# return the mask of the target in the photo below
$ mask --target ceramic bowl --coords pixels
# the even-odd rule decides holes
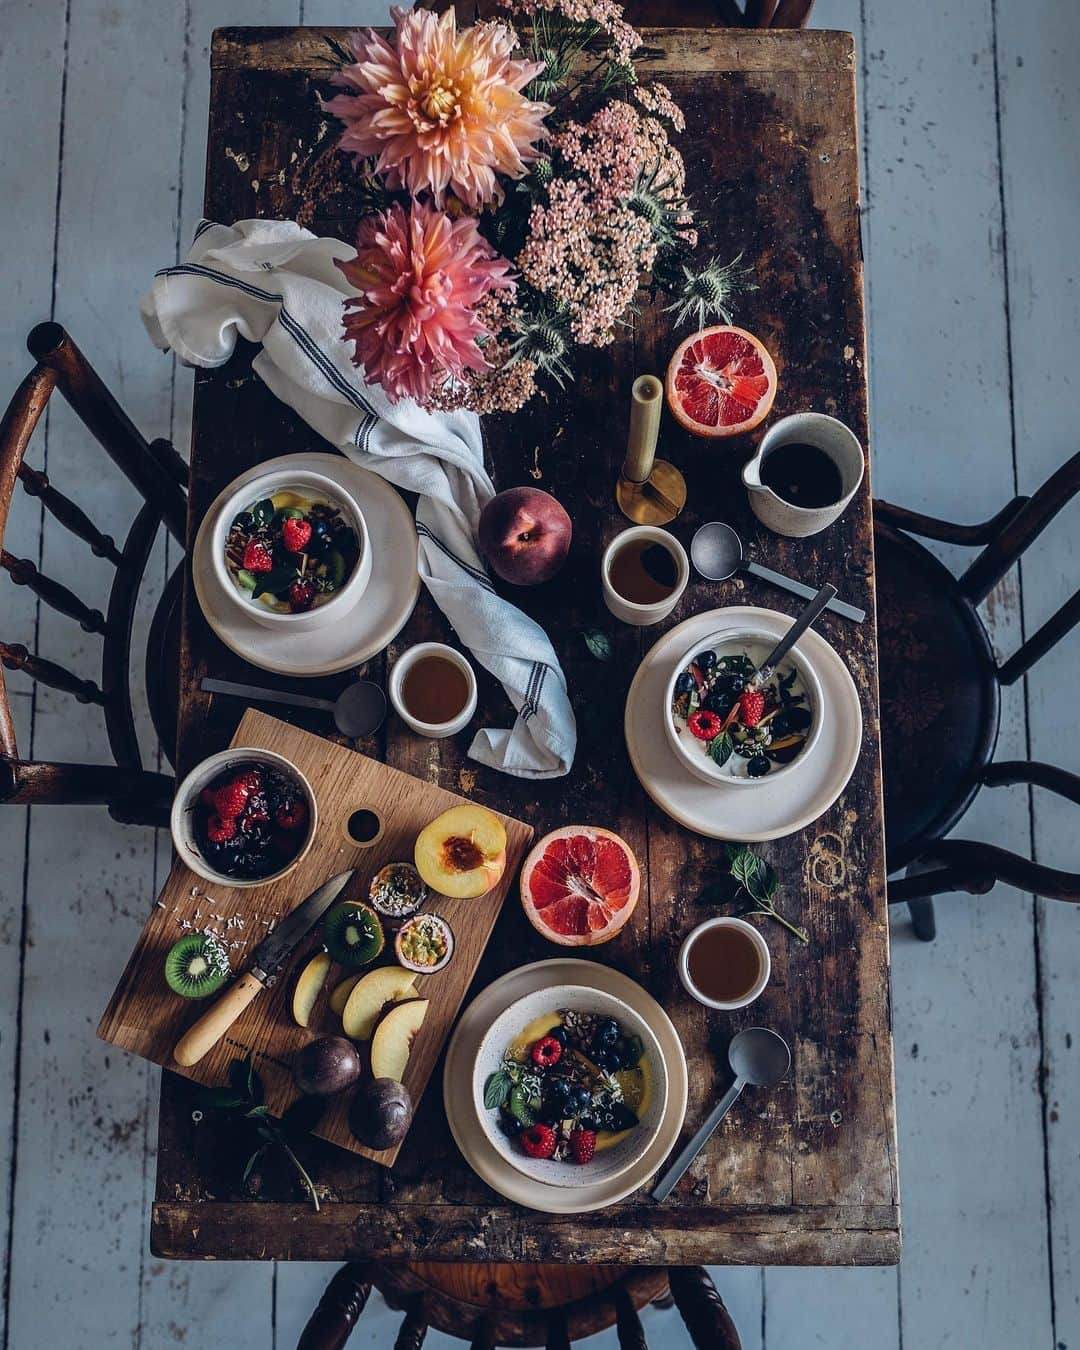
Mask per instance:
[[[313,471],[292,467],[279,469],[243,483],[236,491],[223,496],[211,529],[210,550],[213,583],[231,609],[238,610],[261,626],[299,633],[326,627],[337,622],[356,606],[371,577],[372,563],[370,539],[361,508],[355,498],[336,481]],[[257,501],[281,491],[292,491],[335,506],[352,525],[359,541],[359,557],[348,580],[328,601],[310,610],[298,613],[278,613],[251,599],[237,585],[228,571],[225,559],[225,544],[232,522],[239,513]]]
[[[658,1039],[646,1020],[619,998],[584,985],[566,985],[540,989],[510,1004],[492,1023],[483,1037],[474,1062],[472,1088],[473,1106],[479,1127],[497,1151],[511,1166],[541,1184],[565,1187],[609,1182],[631,1168],[646,1152],[664,1118],[668,1102],[668,1072]],[[484,1106],[484,1088],[491,1074],[500,1068],[507,1046],[537,1018],[563,1009],[615,1018],[627,1031],[642,1038],[652,1082],[650,1098],[638,1126],[609,1147],[599,1149],[590,1163],[583,1165],[571,1161],[529,1158],[498,1126],[498,1112]]]
[[[195,767],[180,784],[173,801],[170,817],[170,830],[174,847],[181,861],[201,878],[221,886],[233,888],[251,888],[279,880],[293,870],[309,850],[317,829],[317,802],[309,781],[285,757],[261,748],[234,747],[210,756]],[[270,875],[254,879],[232,877],[216,871],[205,859],[197,843],[194,824],[194,809],[202,789],[227,768],[251,762],[268,765],[289,776],[301,790],[307,804],[308,822],[303,843],[295,856],[283,867]]]
[[[813,719],[800,755],[785,765],[774,764],[768,774],[755,779],[745,775],[745,760],[732,754],[724,765],[717,765],[705,752],[686,727],[678,724],[672,710],[676,680],[697,653],[712,649],[720,656],[746,651],[756,660],[762,661],[776,644],[777,637],[764,629],[746,626],[717,632],[684,651],[674,665],[666,686],[661,716],[668,741],[679,760],[693,775],[704,782],[758,789],[793,773],[807,760],[820,734],[823,698],[821,685],[812,663],[797,644],[779,665],[777,674],[784,675],[796,668]]]

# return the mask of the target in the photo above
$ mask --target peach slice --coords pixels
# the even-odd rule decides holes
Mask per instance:
[[[363,976],[355,985],[349,994],[342,1013],[343,1028],[346,1035],[355,1040],[370,1040],[383,1008],[386,1004],[415,993],[415,974],[399,967],[381,967]]]
[[[454,898],[477,898],[491,890],[502,876],[506,857],[506,832],[496,814],[482,807],[469,804],[451,808],[429,823],[416,838],[414,859],[416,867],[425,883],[440,894]]]
[[[371,1045],[371,1067],[373,1077],[402,1081],[410,1055],[412,1043],[426,1016],[429,1004],[427,999],[417,998],[394,1004],[378,1024]]]
[[[358,972],[344,978],[336,984],[330,994],[329,1005],[331,1011],[340,1017],[343,1013],[349,997],[354,987],[363,977],[363,972]]]
[[[305,1028],[309,1026],[312,1011],[327,978],[331,963],[329,954],[321,950],[311,957],[298,976],[293,992],[292,1005],[292,1014],[298,1025]]]

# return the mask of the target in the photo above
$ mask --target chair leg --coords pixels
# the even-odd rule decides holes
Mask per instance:
[[[296,1350],[343,1350],[371,1292],[369,1267],[363,1263],[350,1263],[340,1268],[330,1281],[319,1303],[304,1329]]]
[[[702,1266],[689,1267],[672,1267],[669,1272],[671,1293],[696,1350],[741,1350],[741,1341],[736,1328],[709,1274]]]
[[[936,924],[933,897],[924,897],[917,899],[912,899],[907,902],[915,935],[920,940],[926,942],[934,941],[936,934]]]

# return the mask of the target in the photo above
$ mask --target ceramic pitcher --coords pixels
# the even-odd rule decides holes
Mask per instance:
[[[864,451],[854,433],[840,420],[824,414],[805,412],[785,417],[772,426],[762,440],[757,453],[744,467],[742,476],[754,514],[769,529],[784,536],[803,537],[815,534],[831,525],[845,510],[861,483],[864,471]],[[761,466],[768,454],[779,446],[793,443],[810,444],[830,457],[840,474],[842,495],[834,502],[820,507],[800,507],[782,498],[761,480]]]

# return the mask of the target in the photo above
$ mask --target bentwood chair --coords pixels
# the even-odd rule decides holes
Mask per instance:
[[[1003,664],[998,665],[977,607],[1080,488],[1080,452],[1063,465],[1030,498],[1019,495],[990,520],[976,525],[957,525],[879,501],[874,504],[887,865],[890,875],[906,869],[906,875],[889,883],[889,902],[909,904],[916,934],[927,942],[936,935],[932,896],[955,890],[984,895],[999,880],[1042,897],[1080,903],[1080,875],[1047,867],[991,844],[947,839],[981,788],[1022,783],[1037,786],[1080,804],[1080,778],[1052,765],[1030,762],[992,762],[999,729],[1001,687],[1014,684],[1080,622],[1080,590]],[[983,549],[958,579],[914,536]]]
[[[132,625],[148,559],[161,523],[183,547],[185,538],[187,469],[168,441],[145,441],[68,334],[57,323],[43,323],[32,329],[27,346],[37,362],[18,388],[0,421],[0,566],[10,583],[27,587],[38,599],[102,639],[101,683],[57,664],[0,633],[0,802],[38,805],[103,803],[116,820],[133,823],[165,824],[174,780],[143,769],[131,700]],[[56,389],[145,500],[120,547],[99,529],[85,512],[23,459],[32,434]],[[20,758],[4,675],[5,667],[72,695],[78,702],[101,706],[113,764],[43,762]],[[105,614],[87,605],[67,586],[41,572],[32,560],[15,556],[2,546],[18,485],[59,523],[116,569]],[[152,623],[146,658],[147,690],[154,728],[167,755],[173,755],[176,733],[177,640],[182,569],[171,577]]]
[[[374,1286],[392,1307],[405,1313],[394,1350],[420,1350],[429,1326],[468,1341],[473,1350],[491,1350],[505,1346],[546,1346],[548,1350],[568,1350],[575,1341],[615,1326],[620,1350],[649,1350],[638,1312],[648,1304],[677,1309],[697,1350],[741,1350],[739,1335],[708,1273],[701,1267],[664,1268],[566,1265],[440,1263],[394,1264],[351,1263],[337,1270],[302,1334],[296,1350],[343,1350]],[[668,1339],[659,1327],[654,1345],[660,1350]]]

